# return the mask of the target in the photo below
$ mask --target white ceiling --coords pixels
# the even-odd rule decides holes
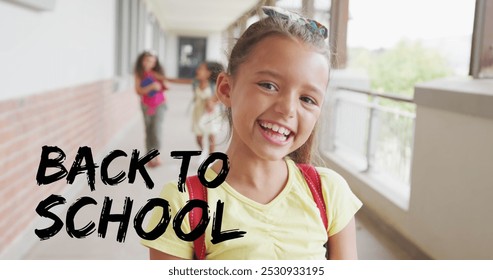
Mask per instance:
[[[205,34],[213,32],[223,31],[236,20],[257,5],[260,0],[146,0],[147,6],[154,15],[162,27],[167,31],[180,34],[188,34],[192,35]]]

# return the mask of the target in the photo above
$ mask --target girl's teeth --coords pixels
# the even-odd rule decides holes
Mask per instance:
[[[276,140],[281,141],[286,141],[287,139],[288,138],[284,135],[275,133],[271,133],[270,136],[271,137]]]
[[[279,136],[283,139],[287,139],[286,138],[290,133],[291,132],[287,129],[276,124],[268,123],[261,123],[261,126],[279,134],[282,134]]]

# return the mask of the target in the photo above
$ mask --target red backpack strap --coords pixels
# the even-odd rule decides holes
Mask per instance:
[[[302,173],[307,183],[311,193],[318,208],[320,212],[320,215],[324,224],[325,228],[328,229],[328,220],[326,208],[326,204],[325,204],[322,191],[322,187],[320,177],[315,167],[309,164],[296,164]]]
[[[207,190],[201,183],[198,176],[188,176],[186,182],[186,184],[190,199],[190,200],[197,199],[207,201]],[[204,260],[206,252],[205,239],[205,234],[203,234],[194,241],[194,258],[198,260]],[[190,229],[194,229],[200,221],[201,215],[202,217],[201,209],[195,207],[189,214]]]

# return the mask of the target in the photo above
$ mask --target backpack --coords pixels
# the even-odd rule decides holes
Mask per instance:
[[[307,164],[296,164],[302,173],[308,185],[314,200],[320,212],[320,215],[326,229],[328,229],[328,218],[326,212],[326,207],[323,196],[320,178],[318,173],[314,166]],[[189,176],[186,180],[186,184],[190,199],[197,199],[207,201],[207,190],[200,182],[198,176]],[[205,234],[203,234],[194,241],[194,259],[200,260],[204,260],[206,251],[205,240]],[[196,227],[200,221],[201,214],[201,210],[195,207],[189,214],[189,218],[190,226],[192,229]]]

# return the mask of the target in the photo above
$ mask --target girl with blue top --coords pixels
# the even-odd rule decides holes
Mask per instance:
[[[221,230],[240,229],[245,232],[242,237],[219,242],[211,242],[212,222],[206,228],[203,248],[197,248],[194,242],[182,241],[171,228],[154,240],[142,240],[142,244],[150,248],[150,259],[194,259],[201,250],[205,259],[348,259],[357,259],[354,215],[362,205],[341,176],[328,168],[316,167],[316,183],[321,187],[320,196],[315,195],[300,164],[310,164],[315,136],[315,128],[320,115],[329,81],[330,54],[326,42],[328,29],[314,21],[278,8],[264,6],[263,11],[267,16],[250,26],[238,40],[231,53],[227,72],[218,74],[216,96],[227,109],[226,113],[231,127],[230,143],[226,151],[230,168],[225,181],[219,187],[206,190],[207,200],[213,202],[220,201],[224,202]],[[190,199],[190,193],[177,191],[177,182],[169,182],[163,189],[161,197],[167,200],[173,217]],[[222,170],[222,161],[216,161],[205,173],[206,180],[213,181]],[[150,219],[149,228],[154,228],[159,222],[163,214],[162,209],[156,208]],[[189,233],[193,228],[186,218],[181,225],[182,232]],[[216,213],[218,207],[213,203],[209,203],[209,213]]]

